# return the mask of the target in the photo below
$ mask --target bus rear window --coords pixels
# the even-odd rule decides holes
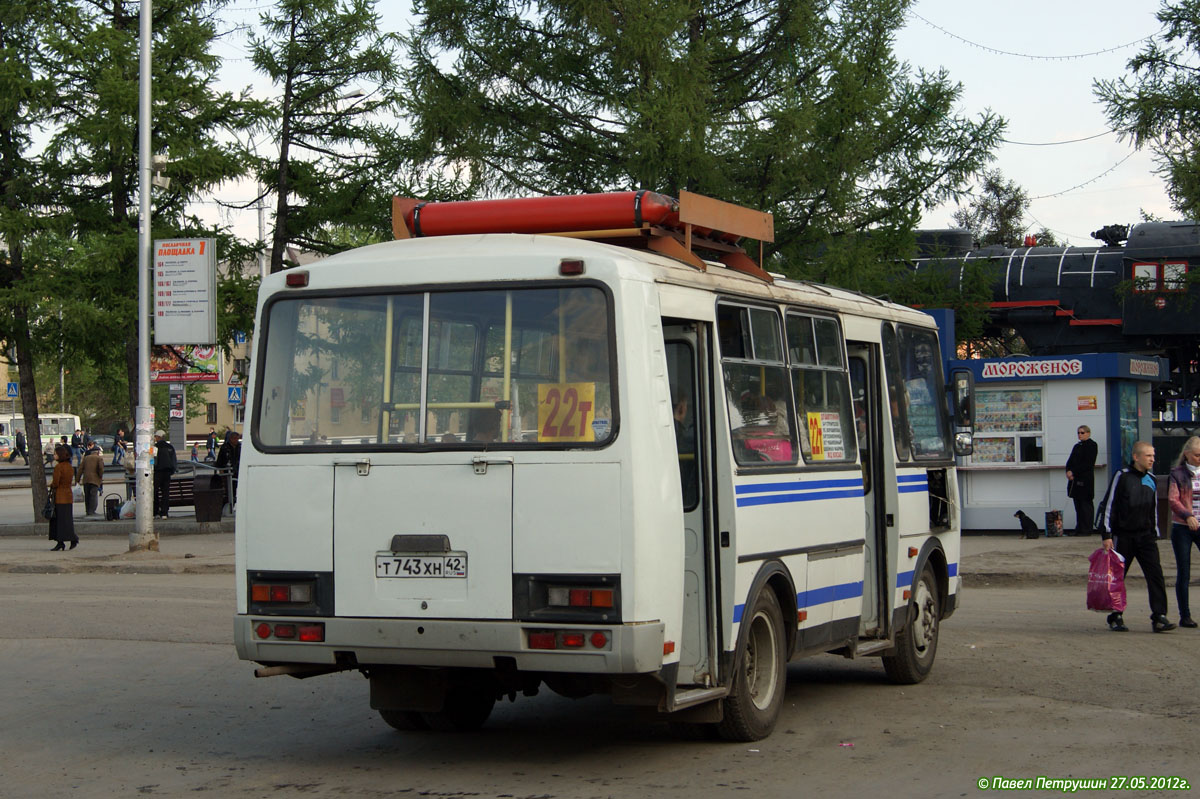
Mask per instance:
[[[257,385],[256,435],[264,447],[407,445],[462,447],[595,446],[607,443],[615,433],[612,346],[607,295],[597,287],[434,292],[412,294],[284,298],[269,305],[264,356]]]

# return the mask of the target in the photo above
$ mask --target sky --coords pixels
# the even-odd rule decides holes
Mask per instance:
[[[1103,107],[1092,93],[1093,80],[1125,76],[1127,62],[1143,47],[1143,40],[1159,31],[1157,0],[1093,0],[1085,5],[1074,0],[1008,0],[1002,4],[959,0],[917,0],[911,8],[907,25],[897,36],[894,53],[914,69],[944,70],[963,87],[958,113],[973,116],[990,109],[1009,122],[992,166],[1026,190],[1032,201],[1025,222],[1031,234],[1045,226],[1060,240],[1073,246],[1096,246],[1089,234],[1108,224],[1137,224],[1143,210],[1167,220],[1180,218],[1170,205],[1150,152],[1138,151],[1111,132]],[[253,85],[266,95],[270,87],[253,73],[247,60],[246,35],[234,31],[216,49],[227,62],[221,77],[228,89]],[[257,213],[221,211],[212,201],[194,209],[205,218],[231,224],[237,233],[251,239],[257,236]],[[406,0],[386,0],[378,5],[385,29],[405,33],[409,20]],[[255,23],[267,0],[237,0],[226,12],[228,27]],[[930,210],[921,221],[924,228],[952,227],[953,204]],[[252,186],[232,183],[221,190],[220,199],[239,200],[253,195]]]

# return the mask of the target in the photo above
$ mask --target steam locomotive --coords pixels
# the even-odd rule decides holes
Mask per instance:
[[[1167,357],[1171,366],[1171,380],[1157,388],[1156,401],[1200,398],[1200,222],[1146,222],[1132,227],[1110,226],[1092,234],[1105,245],[1090,247],[987,247],[973,250],[968,230],[922,231],[918,234],[919,257],[914,260],[915,269],[948,272],[955,281],[964,263],[988,261],[996,275],[993,290],[991,325],[995,328],[1014,328],[1036,356],[1095,352],[1129,352]]]

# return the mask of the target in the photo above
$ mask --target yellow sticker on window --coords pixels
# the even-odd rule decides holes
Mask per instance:
[[[595,395],[595,382],[580,383],[538,384],[538,442],[595,442],[594,421]]]

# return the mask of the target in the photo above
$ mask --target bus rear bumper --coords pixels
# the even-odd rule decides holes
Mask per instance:
[[[311,664],[402,665],[471,668],[494,668],[498,658],[510,659],[522,671],[604,674],[656,673],[664,666],[664,626],[660,621],[614,625],[540,625],[511,621],[449,620],[260,616],[237,614],[234,621],[234,642],[240,659],[273,664]],[[318,642],[279,639],[272,633],[263,639],[257,631],[263,623],[273,629],[278,625],[324,625],[324,641]],[[541,642],[545,646],[547,633],[555,633],[555,649],[531,648],[531,633],[542,633]],[[564,646],[563,632],[583,635],[583,646]],[[599,647],[597,633],[602,634],[606,642]]]

